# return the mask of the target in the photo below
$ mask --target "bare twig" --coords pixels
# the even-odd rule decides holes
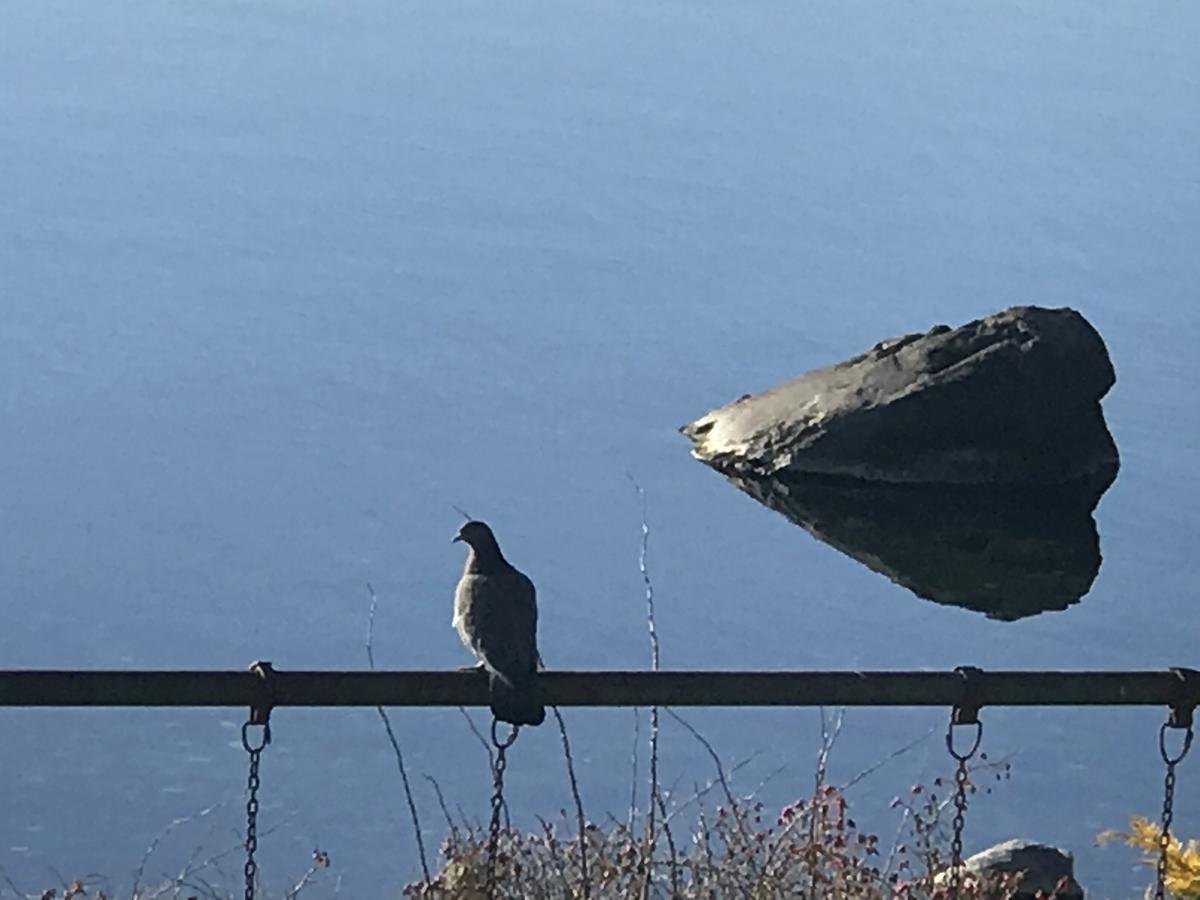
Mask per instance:
[[[187,871],[189,867],[195,865],[200,858],[204,851],[208,841],[212,839],[216,832],[217,825],[214,823],[209,829],[207,835],[199,842],[194,846],[187,860],[184,864],[182,871]],[[178,898],[183,888],[182,884],[177,884],[172,894],[172,898]]]
[[[178,827],[193,821],[203,818],[219,808],[223,804],[215,804],[191,815],[175,818],[154,836],[144,852],[134,874],[131,895],[132,900],[138,900],[142,877],[149,860],[164,838]]]
[[[235,853],[245,852],[244,840],[241,835],[235,835],[235,842],[223,849],[214,853],[204,860],[197,863],[191,861],[175,878],[170,878],[152,893],[146,896],[146,900],[154,900],[181,886],[194,888],[197,886],[187,879],[196,877],[202,872],[210,868],[221,872],[219,861]],[[292,813],[259,833],[260,839],[278,831],[295,819],[298,813]]]
[[[818,754],[816,770],[814,774],[815,782],[815,788],[819,789],[826,781],[828,758],[839,737],[844,723],[845,707],[839,709],[833,721],[832,731],[826,716],[825,706],[819,707],[821,726],[821,744]]]
[[[565,887],[569,882],[566,869],[566,862],[560,852],[559,843],[555,836],[553,826],[538,814],[537,819],[542,828],[543,836],[542,842],[548,852],[559,881]]]
[[[894,864],[901,845],[901,840],[906,826],[911,814],[911,809],[906,806],[903,810],[887,859],[881,871],[886,876],[892,873]]]
[[[704,811],[702,802],[699,807],[699,834],[704,852],[707,867],[706,880],[711,872],[716,868],[711,843],[710,831]],[[717,895],[714,890],[710,887],[709,895],[711,900],[716,900]],[[698,795],[700,792],[698,786],[694,786]]]
[[[423,776],[433,787],[438,804],[446,820],[452,838],[456,840],[459,838],[459,833],[458,828],[449,811],[441,788],[439,782],[432,776],[428,774],[423,774]]]
[[[382,706],[377,706],[376,709],[384,725],[386,734],[394,752],[412,822],[425,884],[429,884],[431,879],[418,812],[412,792],[400,746],[386,711]],[[366,652],[370,669],[375,670],[373,647],[374,625],[378,598],[373,586],[369,582],[367,586],[372,600],[369,609],[366,643]]]
[[[742,798],[746,801],[755,799],[762,790],[790,767],[790,763],[783,763],[760,780],[754,789]],[[731,769],[731,774],[735,773],[736,769]]]
[[[682,896],[680,892],[678,854],[662,794],[658,793],[656,797],[662,821],[661,827],[667,840],[669,853],[671,892],[672,900]]]
[[[634,828],[637,802],[638,768],[638,752],[641,739],[640,728],[640,708],[633,708],[634,725],[633,742],[631,756],[630,800],[628,813],[627,828],[632,833]]]
[[[14,894],[18,898],[23,898],[27,896],[25,892],[21,891],[14,883],[3,867],[0,865],[0,876],[8,887]]]
[[[495,764],[494,752],[489,741],[484,735],[468,712],[464,707],[459,706],[458,709],[467,723],[472,733],[483,748],[488,758],[489,766],[489,770],[494,770]]]
[[[685,728],[704,748],[712,760],[716,769],[718,782],[721,786],[728,804],[743,837],[746,837],[744,826],[740,812],[740,805],[735,798],[730,787],[722,762],[712,745],[698,730],[669,707],[664,707],[666,713],[673,719]]]
[[[567,731],[563,717],[557,707],[551,707],[559,727],[566,765],[570,788],[576,812],[580,852],[580,861],[582,888],[582,895],[585,900],[590,897],[590,880],[588,872],[588,846],[586,820],[576,775]]]
[[[329,867],[329,857],[320,850],[314,850],[313,855],[314,862],[292,888],[285,891],[284,896],[285,900],[294,900],[315,878],[319,871]]]
[[[896,749],[866,768],[862,770],[838,789],[843,793],[852,787],[882,768],[888,763],[898,758],[922,743],[939,730],[939,726],[933,726],[925,733]]]
[[[719,783],[719,778],[714,776],[706,780],[704,787],[695,787],[695,792],[681,803],[675,804],[671,810],[668,819],[674,819],[693,805],[703,800]],[[728,776],[732,776],[755,760],[761,755],[761,751],[756,751],[749,756],[737,762],[729,768]]]
[[[456,803],[456,808],[463,828],[470,836],[472,841],[478,841],[480,833],[482,835],[482,822],[477,819],[473,822],[468,816],[460,803]]]
[[[660,648],[656,625],[654,588],[647,565],[649,531],[646,493],[631,474],[626,474],[641,499],[641,537],[639,557],[639,568],[645,589],[647,616],[647,625],[650,642],[652,671],[658,671],[660,666]],[[655,705],[650,712],[649,796],[647,807],[645,834],[646,851],[644,855],[647,866],[642,891],[642,897],[649,898],[653,861],[655,826],[655,816],[658,794],[658,762],[659,710]]]

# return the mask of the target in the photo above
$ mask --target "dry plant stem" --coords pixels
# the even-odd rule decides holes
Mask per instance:
[[[181,870],[180,878],[184,877],[182,873],[187,871],[189,867],[195,865],[197,861],[201,858],[208,840],[211,840],[215,832],[215,825],[209,831],[208,835],[206,840],[199,843],[195,846]],[[178,898],[183,889],[181,885],[177,885],[172,893],[172,898]],[[213,866],[219,874],[224,874],[221,870],[218,863]]]
[[[658,796],[658,758],[659,712],[656,706],[651,708],[650,721],[649,796],[648,802],[644,842],[645,846],[644,856],[645,872],[641,895],[649,898],[652,876],[654,848],[656,800]],[[660,669],[660,648],[656,625],[654,588],[647,566],[649,529],[645,491],[631,474],[626,473],[641,499],[641,536],[639,558],[639,570],[644,584],[647,610],[647,625],[650,643],[652,672]]]
[[[821,724],[821,745],[818,753],[817,766],[814,774],[815,784],[815,789],[820,789],[826,782],[826,774],[829,755],[836,743],[844,724],[845,708],[840,708],[834,720],[832,731],[830,729],[825,709],[822,705],[819,709]]]
[[[460,837],[458,828],[453,820],[446,804],[445,798],[439,783],[434,777],[426,773],[422,776],[430,783],[434,790],[439,807],[446,821],[450,832],[451,838],[457,841]]]
[[[862,770],[838,788],[843,793],[859,783],[882,768],[888,763],[902,756],[926,740],[940,730],[940,726],[932,726],[927,732],[894,750],[871,765]]]
[[[588,871],[588,857],[586,820],[576,775],[567,731],[563,717],[557,707],[551,707],[559,727],[571,793],[575,807],[579,840],[582,896],[587,900],[590,896],[590,881]]]
[[[712,849],[710,832],[704,811],[702,802],[698,809],[699,814],[698,818],[700,829],[700,835],[705,858],[705,862],[707,866],[706,879],[715,868],[715,863]],[[709,894],[710,900],[717,900],[715,891],[710,887]]]
[[[641,741],[640,726],[640,708],[636,707],[633,710],[633,721],[634,725],[632,750],[631,755],[630,801],[628,815],[627,828],[632,833],[634,828],[637,803],[638,765],[638,749]]]
[[[693,805],[703,800],[719,783],[719,778],[715,776],[708,779],[702,788],[693,783],[694,793],[684,801],[673,806],[667,818],[668,822],[673,820]],[[732,776],[754,761],[761,755],[761,751],[756,751],[749,756],[731,766],[728,775]],[[781,771],[786,767],[782,767],[771,776]],[[764,785],[760,784],[759,789]]]
[[[13,882],[3,867],[0,867],[0,877],[17,898],[23,898],[27,896],[27,894],[19,889]]]
[[[809,850],[807,858],[811,892],[809,896],[815,900],[818,896],[817,852],[817,831],[818,819],[816,813],[816,802],[826,781],[828,758],[840,735],[844,722],[844,708],[838,710],[831,730],[824,706],[819,708],[821,728],[821,742],[814,774],[814,789],[813,794],[814,810],[809,822]]]
[[[133,900],[137,900],[146,865],[153,854],[163,839],[178,827],[195,820],[203,818],[222,806],[222,803],[207,807],[195,814],[174,819],[154,836],[145,851],[134,874],[131,896]]]
[[[717,781],[721,786],[741,837],[745,840],[749,840],[746,830],[740,805],[734,797],[725,772],[719,756],[709,741],[693,726],[672,709],[667,706],[666,713],[687,730],[704,748],[712,760],[717,772]]]
[[[782,764],[762,778],[752,791],[743,798],[749,800],[756,799],[759,793],[768,785],[790,768],[789,762]],[[732,775],[738,770],[735,766],[730,773]]]
[[[551,860],[560,883],[565,886],[569,883],[565,863],[559,850],[558,842],[554,836],[554,827],[541,816],[536,816],[542,828],[543,836],[543,843],[550,855]]]
[[[402,752],[386,711],[381,705],[376,709],[384,725],[386,734],[394,752],[412,822],[425,884],[432,882],[418,813],[408,777]],[[373,652],[373,640],[375,616],[377,607],[377,595],[372,585],[368,582],[367,586],[371,597],[366,642],[366,652],[370,670],[375,670],[375,662]]]
[[[882,870],[885,877],[892,873],[902,841],[904,830],[911,816],[911,809],[905,808],[902,813],[890,850]]]
[[[671,900],[681,897],[679,881],[679,870],[678,855],[673,835],[669,823],[666,807],[660,792],[657,796],[657,801],[662,820],[662,829],[668,843],[671,887]]]
[[[459,706],[457,708],[467,722],[469,728],[476,739],[482,746],[488,758],[489,766],[489,770],[494,770],[495,762],[494,752],[489,741],[483,734],[472,718],[467,710],[463,707]]]
[[[245,851],[244,839],[238,834],[235,843],[199,862],[190,862],[174,879],[169,879],[152,893],[145,896],[147,900],[155,900],[171,890],[176,897],[183,887],[196,888],[188,879],[197,879],[202,872],[209,869],[217,870],[225,880],[225,874],[219,865],[221,860],[234,854]],[[298,813],[294,813],[259,833],[260,839],[278,831],[295,819]]]
[[[319,862],[314,862],[297,883],[290,889],[285,891],[284,896],[285,900],[294,900],[315,878],[318,872],[323,867]]]

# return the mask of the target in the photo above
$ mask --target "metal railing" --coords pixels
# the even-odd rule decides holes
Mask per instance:
[[[876,706],[880,707],[1087,706],[1167,706],[1183,717],[1200,704],[1200,672],[1179,668],[1162,671],[987,671],[966,667],[950,671],[547,671],[539,675],[547,704],[565,707],[684,706]],[[486,706],[488,701],[487,680],[474,671],[286,671],[259,664],[247,671],[178,670],[0,670],[0,707],[335,707],[374,706],[397,707]]]

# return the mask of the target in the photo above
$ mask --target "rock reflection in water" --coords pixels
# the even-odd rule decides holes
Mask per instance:
[[[735,485],[771,509],[777,510],[817,538],[926,599],[975,610],[995,619],[1014,620],[1053,610],[1062,610],[1079,601],[1091,587],[1101,564],[1098,532],[1092,512],[1117,473],[1115,469],[1092,482],[1017,491],[934,486],[890,486],[841,479],[813,478],[794,479],[729,477]]]

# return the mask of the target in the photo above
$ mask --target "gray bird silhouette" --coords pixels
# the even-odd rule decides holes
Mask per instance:
[[[489,676],[491,708],[495,718],[515,725],[539,725],[544,721],[545,711],[537,675],[539,658],[536,641],[537,609],[533,582],[505,559],[490,527],[482,521],[469,521],[462,525],[453,541],[467,543],[469,550],[463,573],[456,587],[452,623],[463,642],[475,655]]]

